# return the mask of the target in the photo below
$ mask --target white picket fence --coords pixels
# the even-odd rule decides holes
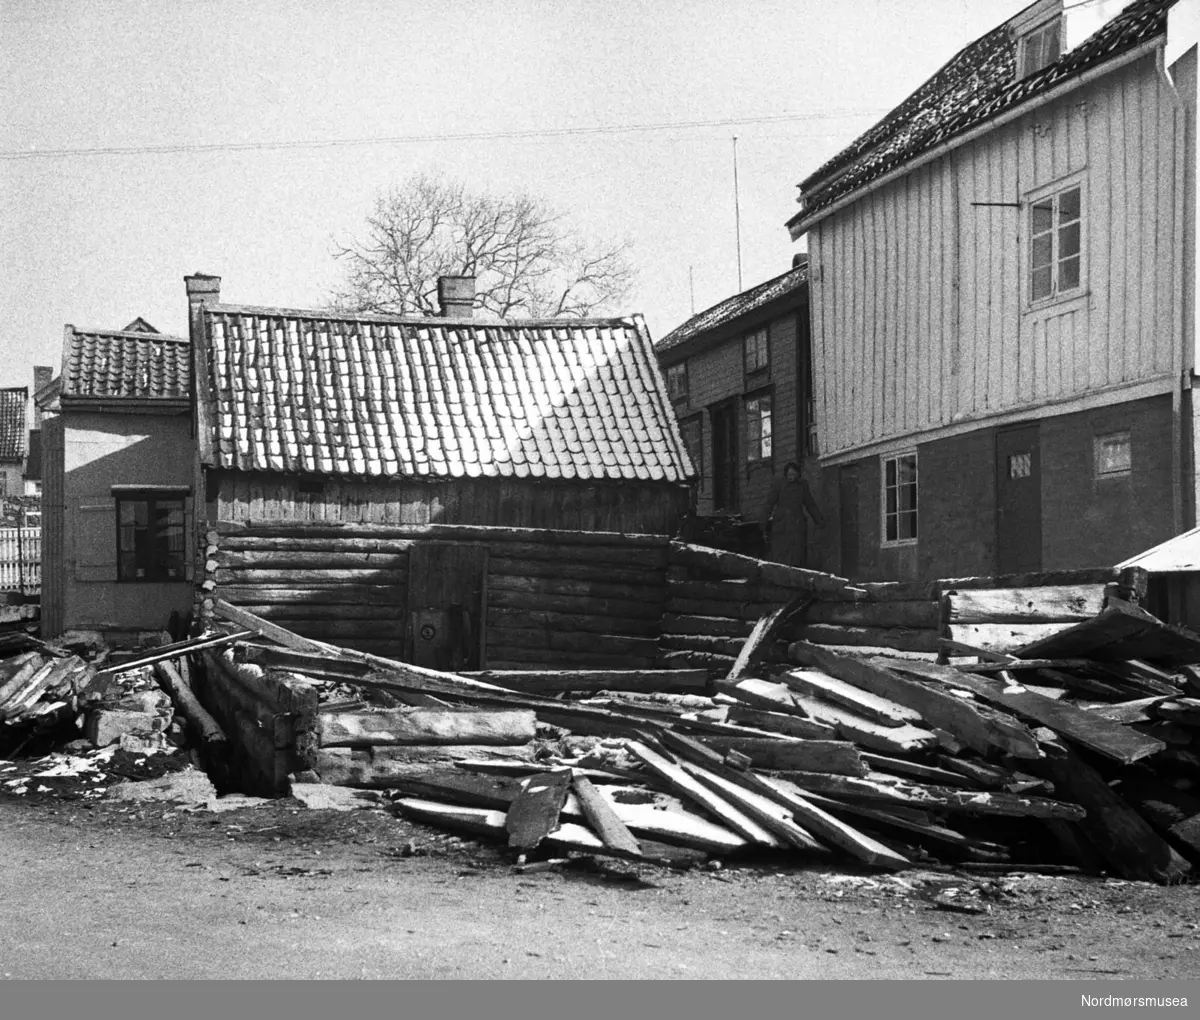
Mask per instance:
[[[41,583],[41,527],[0,528],[0,591],[22,591],[32,593],[40,591]]]

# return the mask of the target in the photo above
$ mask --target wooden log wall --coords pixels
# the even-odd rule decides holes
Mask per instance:
[[[852,584],[845,579],[673,541],[668,564],[666,612],[662,624],[659,666],[706,668],[717,673],[729,667],[756,620],[800,595],[809,594],[814,603],[766,649],[765,661],[785,662],[788,642],[798,640],[859,650],[882,649],[932,661],[937,657],[940,637],[981,639],[988,648],[998,641],[1009,646],[1027,632],[1034,636],[1039,625],[1056,629],[1095,615],[1104,599],[1105,583],[1116,579],[1111,568],[927,581]]]
[[[485,669],[549,668],[642,669],[654,667],[666,596],[667,540],[666,536],[444,525],[382,526],[264,521],[221,523],[209,532],[204,587],[207,600],[217,596],[305,636],[393,658],[406,657],[410,552],[418,543],[435,542],[487,547],[484,605]]]

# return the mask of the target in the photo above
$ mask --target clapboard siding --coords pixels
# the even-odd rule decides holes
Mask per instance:
[[[814,267],[811,293],[819,420],[823,423],[823,455],[828,456],[932,429],[1164,377],[1172,371],[1180,337],[1175,307],[1181,300],[1175,271],[1184,205],[1178,162],[1186,157],[1181,116],[1148,57],[958,148],[865,196],[813,227],[808,236]],[[1080,297],[1043,307],[1029,307],[1028,295],[1028,195],[1038,189],[1074,179],[1078,174],[1084,188],[1084,286]],[[1021,208],[977,204],[1022,201]]]

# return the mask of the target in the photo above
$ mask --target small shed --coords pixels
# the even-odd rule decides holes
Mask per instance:
[[[1195,527],[1118,564],[1118,570],[1133,567],[1145,569],[1149,575],[1145,607],[1166,622],[1187,627],[1200,633],[1200,527]]]
[[[472,315],[473,279],[444,280],[442,317],[414,318],[222,304],[217,277],[196,275],[187,279],[197,383],[196,415],[210,549],[203,588],[312,636],[439,665],[560,661],[575,655],[603,665],[650,663],[664,588],[666,545],[687,509],[692,468],[671,410],[648,332],[641,317],[490,321]]]
[[[65,326],[61,374],[54,387],[42,386],[38,401],[47,412],[42,424],[43,518],[42,610],[43,634],[53,637],[67,630],[97,630],[114,639],[123,633],[167,629],[173,613],[182,618],[191,610],[194,560],[193,489],[196,450],[190,422],[190,351],[187,339],[160,334],[139,318],[123,330],[81,330]]]

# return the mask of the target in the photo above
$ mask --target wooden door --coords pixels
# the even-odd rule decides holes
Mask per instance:
[[[731,402],[711,408],[710,415],[712,437],[713,509],[718,512],[729,512],[737,509],[737,428],[736,405]]]
[[[485,655],[487,547],[453,542],[420,542],[412,546],[409,553],[406,646],[409,661],[417,665],[448,671],[483,669]]]
[[[843,576],[854,579],[859,571],[859,548],[860,542],[858,501],[859,497],[858,468],[855,464],[841,467],[839,474],[840,543],[840,570]]]
[[[1035,424],[998,431],[996,439],[995,470],[996,474],[997,572],[1003,574],[1039,571],[1042,567],[1042,540],[1039,427]]]

